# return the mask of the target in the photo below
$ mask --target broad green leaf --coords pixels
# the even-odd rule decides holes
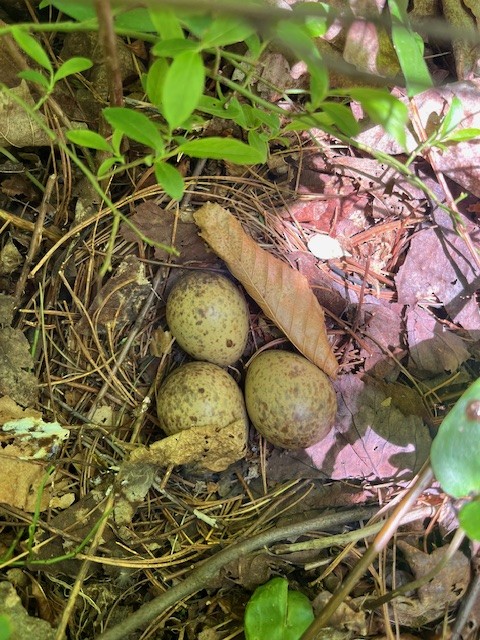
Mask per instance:
[[[480,378],[478,378],[460,398],[442,422],[432,445],[431,454],[431,461],[434,472],[444,491],[455,498],[480,494]]]
[[[157,56],[162,57],[174,57],[181,53],[188,51],[199,51],[200,49],[199,43],[195,41],[177,38],[177,39],[162,40],[156,43],[152,48],[152,53]]]
[[[461,508],[459,515],[459,522],[462,528],[470,539],[480,541],[480,499],[476,499],[466,504]]]
[[[326,33],[327,29],[327,19],[323,17],[307,17],[305,24],[306,28],[308,32],[311,37],[321,37]],[[317,7],[319,5],[314,5]]]
[[[73,130],[67,131],[66,135],[69,141],[77,145],[97,150],[112,152],[112,148],[108,141],[96,132],[87,130],[77,129]]]
[[[256,60],[260,55],[262,50],[262,45],[257,33],[253,33],[245,39],[245,44],[247,47],[251,57]]]
[[[333,124],[344,134],[352,137],[359,132],[359,126],[350,109],[344,105],[332,102],[323,102],[320,107],[331,119]]]
[[[214,18],[209,15],[205,13],[206,14],[194,14],[181,17],[181,23],[186,27],[189,32],[198,38],[201,39],[213,21]]]
[[[283,131],[296,131],[307,130],[313,127],[318,127],[322,129],[332,131],[333,120],[331,116],[323,111],[310,114],[305,114],[293,117],[291,122],[284,127]]]
[[[474,128],[466,128],[453,132],[449,134],[444,138],[443,137],[443,142],[462,142],[471,140],[475,138],[480,137],[480,129]]]
[[[438,131],[440,138],[442,138],[446,135],[454,131],[461,122],[464,117],[464,112],[462,104],[458,96],[453,96],[450,106],[447,113],[442,121]]]
[[[169,66],[167,62],[163,57],[159,59],[155,60],[148,70],[146,81],[146,92],[152,104],[160,108],[162,99],[163,86]]]
[[[283,20],[279,22],[275,31],[276,38],[280,40],[289,47],[299,60],[304,60],[308,66],[317,63],[321,63],[321,56],[313,40],[308,33],[306,28],[292,22]]]
[[[107,158],[102,162],[97,171],[97,178],[101,179],[106,176],[111,169],[112,169],[115,164],[120,164],[119,159],[114,157],[109,157],[111,158]]]
[[[41,73],[35,70],[31,69],[27,69],[17,73],[18,77],[38,84],[47,90],[51,89],[50,88],[50,84],[47,78]]]
[[[327,69],[324,64],[320,63],[308,65],[308,67],[310,74],[310,101],[313,109],[317,109],[326,96],[328,91],[329,83],[329,77]]]
[[[26,31],[14,26],[11,29],[11,33],[17,43],[25,53],[33,59],[33,60],[46,69],[51,72],[53,69],[49,57],[39,42]]]
[[[54,82],[64,78],[70,75],[84,71],[92,67],[93,63],[90,59],[82,57],[73,57],[63,63],[55,73],[54,76]]]
[[[298,633],[302,633],[310,626],[314,619],[314,615],[310,601],[305,595],[297,591],[290,591],[289,589],[287,604],[287,616],[286,625],[290,633],[285,636],[291,640],[295,640],[300,637]]]
[[[183,178],[177,169],[164,161],[159,160],[154,163],[154,169],[156,178],[158,182],[169,196],[173,199],[179,200],[182,196],[184,192],[185,186]]]
[[[43,0],[40,5],[41,9],[49,6],[53,6],[66,15],[73,18],[78,21],[84,21],[96,18],[96,12],[93,4],[93,0]]]
[[[248,131],[248,141],[249,145],[257,150],[259,154],[266,158],[268,154],[269,147],[267,142],[268,136],[261,134],[254,130]]]
[[[244,41],[248,37],[253,33],[252,27],[245,23],[238,17],[232,17],[222,16],[215,19],[203,34],[201,43],[202,48],[221,47]]]
[[[0,614],[0,640],[10,640],[13,631],[10,618],[7,614]]]
[[[347,89],[345,93],[349,95],[360,103],[373,122],[380,125],[400,144],[405,148],[406,146],[406,126],[409,118],[408,107],[403,103],[385,90],[372,88],[360,88]]]
[[[198,104],[197,109],[208,114],[216,116],[223,119],[235,119],[241,111],[238,105],[238,101],[230,100],[214,98],[210,96],[202,95]]]
[[[119,14],[115,17],[115,26],[119,28],[130,29],[136,31],[148,33],[156,32],[157,31],[156,27],[151,19],[149,12],[146,8],[135,8]]]
[[[111,145],[114,151],[116,156],[120,157],[122,155],[121,153],[121,149],[124,133],[120,130],[117,129],[113,131],[111,139]]]
[[[302,593],[288,591],[288,580],[278,577],[257,588],[247,604],[244,619],[244,630],[246,640],[298,640],[314,619],[312,607],[308,599]]]
[[[154,6],[149,7],[150,18],[162,40],[177,39],[184,39],[184,34],[182,28],[175,11],[171,8],[162,8]]]
[[[205,71],[202,56],[195,52],[184,52],[175,57],[165,77],[162,94],[162,111],[165,118],[172,129],[178,128],[191,115],[198,104],[203,92],[205,79]]]
[[[420,36],[412,31],[408,23],[407,15],[407,11],[408,0],[388,0],[388,4],[391,16],[392,24],[392,41],[404,76],[406,81],[408,96],[410,97],[434,85],[423,56],[423,41]]]
[[[265,162],[266,157],[256,149],[242,142],[231,138],[211,137],[196,140],[192,140],[182,144],[178,147],[178,151],[184,153],[189,156],[199,158],[207,158],[223,160],[239,164],[256,164]]]
[[[160,133],[157,128],[146,115],[130,109],[122,107],[108,107],[103,110],[104,117],[113,128],[122,131],[125,135],[138,142],[147,146],[158,150],[163,149],[164,144]]]

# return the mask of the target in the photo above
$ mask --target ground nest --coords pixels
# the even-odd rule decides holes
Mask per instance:
[[[2,494],[4,575],[15,587],[30,614],[56,625],[63,616],[70,638],[95,638],[156,596],[188,581],[194,567],[205,565],[221,550],[329,512],[334,520],[324,529],[336,534],[355,530],[402,489],[427,458],[438,395],[432,400],[414,375],[425,365],[417,360],[407,368],[408,349],[402,339],[400,308],[394,284],[427,203],[417,189],[415,203],[404,204],[406,184],[399,181],[379,215],[378,202],[386,183],[371,171],[367,184],[354,167],[345,170],[343,153],[330,152],[330,166],[319,166],[317,153],[299,150],[274,156],[276,162],[258,173],[244,169],[232,175],[208,175],[209,164],[198,177],[186,178],[187,192],[180,205],[169,200],[158,185],[149,185],[148,175],[136,189],[119,188],[116,203],[123,216],[115,239],[110,271],[100,279],[114,220],[110,209],[86,211],[64,235],[58,213],[49,212],[51,234],[28,282],[13,324],[33,346],[35,371],[11,383],[9,394],[18,404],[2,408],[13,417],[29,415],[69,430],[67,436],[47,436],[43,461],[12,460],[10,483]],[[185,270],[212,270],[231,276],[224,263],[202,241],[191,215],[208,200],[229,210],[257,244],[304,274],[325,311],[329,339],[340,367],[336,387],[340,399],[338,437],[322,450],[285,452],[270,445],[251,428],[244,458],[220,472],[208,472],[194,464],[182,466],[128,463],[133,452],[163,437],[155,410],[155,390],[164,375],[189,359],[166,334],[165,302],[172,285]],[[365,548],[363,540],[323,548],[277,549],[266,542],[240,555],[232,554],[205,583],[184,594],[151,621],[147,635],[132,634],[127,637],[225,639],[242,637],[244,607],[255,587],[280,574],[321,608]],[[424,540],[426,553],[449,527],[430,520],[444,497],[434,488],[416,522],[406,527],[401,546],[391,548],[359,583],[339,614],[338,637],[382,637],[394,618],[400,626],[432,632],[457,599],[407,598],[395,608],[384,607],[375,613],[360,610],[361,600],[386,591],[396,561],[410,577],[420,573],[416,544]],[[250,330],[246,353],[229,372],[241,386],[249,357],[266,345],[293,349],[274,323],[249,298]],[[340,243],[340,255],[320,260],[306,248],[311,237],[333,230]],[[284,542],[322,540],[323,534],[307,531],[282,538]],[[456,584],[463,594],[466,585],[450,573],[435,586],[446,591]],[[13,236],[28,241],[34,226],[14,227]],[[28,366],[12,364],[25,375]],[[171,254],[164,246],[177,248],[179,255]],[[456,385],[444,383],[455,396]],[[35,415],[21,407],[35,406]],[[458,562],[468,574],[468,563]]]

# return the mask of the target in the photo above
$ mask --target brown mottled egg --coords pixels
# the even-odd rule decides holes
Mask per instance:
[[[246,345],[249,328],[249,319],[248,308],[244,297],[238,288],[227,278],[221,275],[197,271],[188,274],[180,279],[173,287],[166,304],[166,318],[170,330],[180,346],[195,359],[208,361],[221,366],[231,365],[241,357]]]
[[[298,449],[310,446],[321,440],[329,431],[333,425],[337,408],[336,395],[329,378],[319,369],[304,357],[290,352],[280,351],[267,351],[256,357],[248,368],[245,385],[245,398],[248,415],[256,429],[272,444],[289,449]]]
[[[224,370],[218,366],[207,362],[190,362],[175,369],[165,380],[157,392],[157,412],[161,428],[169,435],[194,427],[211,426],[224,427],[240,419],[247,421],[243,397],[240,389],[232,377]]]

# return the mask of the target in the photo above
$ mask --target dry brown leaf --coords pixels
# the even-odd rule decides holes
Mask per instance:
[[[133,463],[150,464],[164,466],[175,465],[195,465],[199,468],[215,472],[223,471],[229,466],[244,457],[247,443],[247,427],[245,419],[239,419],[223,427],[212,425],[191,428],[166,437],[153,443],[149,448],[139,447],[132,452],[129,462]]]
[[[337,364],[332,348],[328,340],[323,311],[311,289],[305,276],[268,252],[260,248],[253,239],[244,232],[241,225],[232,214],[217,204],[207,203],[194,214],[194,218],[201,230],[201,236],[227,265],[232,274],[237,278],[263,311],[285,334],[303,355],[332,377],[336,376]]]

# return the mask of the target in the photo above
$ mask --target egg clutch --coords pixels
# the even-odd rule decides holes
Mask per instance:
[[[255,356],[246,371],[243,395],[238,385],[225,369],[239,360],[245,351],[250,324],[248,307],[245,297],[237,286],[225,276],[210,272],[196,271],[184,276],[174,285],[167,300],[166,317],[169,328],[180,347],[196,361],[180,366],[167,376],[157,392],[157,411],[160,425],[167,435],[194,427],[214,424],[223,427],[248,415],[255,428],[272,444],[289,449],[298,449],[310,446],[321,440],[333,426],[337,408],[335,391],[327,375],[303,356],[289,351],[271,349]]]

